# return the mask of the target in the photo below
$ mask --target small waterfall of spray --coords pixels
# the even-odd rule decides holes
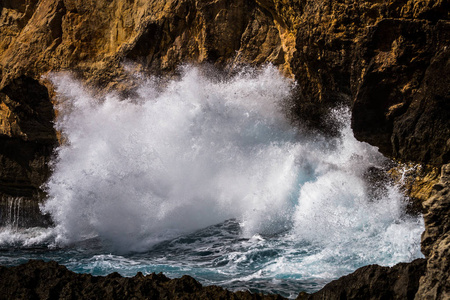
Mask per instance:
[[[0,232],[0,250],[24,247],[46,246],[50,244],[54,241],[54,229],[51,227],[46,227],[48,223],[44,223],[40,214],[38,205],[36,204],[36,200],[19,197],[3,197],[1,200],[0,215],[1,219]]]
[[[21,209],[21,205],[22,199],[19,197],[8,197],[8,213],[6,217],[6,222],[5,222],[7,226],[16,231],[19,227],[19,225],[21,214],[20,215]]]

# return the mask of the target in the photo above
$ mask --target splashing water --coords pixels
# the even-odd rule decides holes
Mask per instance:
[[[53,174],[46,186],[49,198],[41,210],[51,215],[56,225],[51,232],[44,230],[41,239],[34,237],[34,243],[57,246],[56,250],[31,255],[60,261],[75,271],[105,274],[114,271],[131,276],[138,272],[164,272],[170,276],[189,274],[207,284],[219,284],[232,289],[248,289],[267,292],[276,292],[293,297],[301,290],[314,291],[329,281],[370,263],[390,265],[420,257],[420,234],[423,229],[422,219],[405,215],[406,200],[397,187],[389,183],[374,196],[366,178],[368,169],[381,167],[387,161],[370,145],[356,141],[349,126],[349,113],[346,109],[335,110],[331,116],[341,127],[340,138],[324,138],[292,127],[282,112],[281,106],[291,94],[293,83],[281,76],[274,67],[269,66],[261,70],[246,70],[229,79],[220,81],[206,78],[197,68],[186,67],[180,79],[171,81],[163,88],[157,78],[143,78],[135,96],[122,102],[113,93],[99,100],[80,83],[63,74],[50,76],[60,97],[60,113],[56,125],[68,141],[57,150]],[[16,256],[7,255],[0,258],[2,265],[22,262]],[[7,245],[8,241],[0,236],[0,244]]]
[[[10,197],[7,199],[8,205],[8,210],[6,218],[6,224],[7,226],[17,230],[18,228],[21,215],[20,215],[22,199],[17,197]]]

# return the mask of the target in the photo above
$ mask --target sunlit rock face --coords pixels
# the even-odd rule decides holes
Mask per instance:
[[[1,11],[0,50],[1,90],[23,74],[41,81],[41,75],[51,70],[70,70],[101,89],[116,87],[128,93],[133,86],[132,81],[123,64],[132,61],[133,67],[156,74],[174,72],[181,63],[199,63],[206,62],[229,69],[238,64],[276,64],[288,77],[295,77],[299,87],[294,107],[294,115],[308,120],[310,125],[326,131],[334,131],[321,117],[327,108],[339,102],[353,105],[353,127],[356,137],[379,147],[383,154],[405,160],[437,165],[448,162],[448,100],[449,20],[448,6],[445,2],[423,1],[385,1],[381,4],[370,1],[351,1],[347,3],[321,1],[317,2],[260,0],[254,1],[211,0],[207,1],[89,1],[43,1],[5,1]],[[2,100],[2,120],[7,120],[7,112],[12,107]],[[19,136],[5,130],[2,125],[2,132],[9,136]]]

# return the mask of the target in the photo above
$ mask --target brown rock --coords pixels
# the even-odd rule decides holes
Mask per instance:
[[[310,295],[301,293],[297,299],[319,299],[323,300],[360,299],[374,300],[377,299],[413,299],[418,289],[420,276],[425,272],[426,261],[423,259],[418,259],[410,263],[401,263],[391,267],[383,267],[376,265],[365,266],[357,270],[353,273],[331,282],[318,292]]]
[[[204,287],[189,275],[178,279],[170,279],[162,274],[152,274],[145,276],[140,273],[130,278],[123,277],[117,273],[113,273],[105,277],[95,276],[88,274],[78,274],[70,271],[54,262],[33,261],[31,259],[28,263],[11,268],[0,267],[0,291],[1,289],[0,299],[215,299],[225,299],[229,300],[248,299],[285,299],[277,295],[253,294],[249,292],[231,292],[217,286],[210,286]]]
[[[448,33],[450,29],[450,22],[442,21],[435,24],[420,20],[385,19],[370,28],[368,35],[363,39],[359,49],[363,67],[357,88],[353,108],[352,126],[356,137],[379,147],[380,151],[387,155],[406,161],[414,161],[438,166],[448,161],[449,149],[447,142],[450,131],[448,120],[450,116],[449,98],[450,98],[449,64],[450,50],[446,48],[450,43]]]
[[[411,163],[409,164],[401,164],[396,166],[388,171],[389,174],[393,180],[402,186],[404,192],[409,198],[409,204],[408,211],[414,214],[423,212],[423,202],[427,200],[432,195],[433,187],[435,184],[439,182],[440,176],[440,169],[436,167],[423,166]]]
[[[415,299],[450,299],[450,260],[449,262],[450,254],[450,164],[442,166],[442,172],[440,182],[434,186],[433,196],[423,203],[425,211],[424,218],[426,230],[422,235],[422,251],[428,259],[426,273],[420,280],[420,287]]]

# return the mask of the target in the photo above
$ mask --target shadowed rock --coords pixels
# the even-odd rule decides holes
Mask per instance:
[[[424,274],[426,266],[426,259],[417,259],[410,263],[401,263],[391,267],[383,267],[376,265],[372,265],[363,267],[351,274],[343,277],[328,284],[318,292],[310,295],[302,292],[297,299],[302,300],[306,299],[311,300],[336,300],[365,299],[369,300],[382,299],[414,299],[419,286],[419,278]]]
[[[69,271],[66,267],[59,265],[55,262],[34,261],[30,260],[27,264],[8,268],[0,266],[0,299],[212,299],[248,300],[267,299],[285,299],[277,295],[253,294],[249,292],[231,292],[217,286],[210,286],[204,287],[189,275],[178,279],[170,279],[162,274],[151,274],[143,277],[142,272],[131,278],[123,277],[116,272],[104,277],[87,274],[79,274]]]
[[[426,228],[422,236],[422,251],[428,259],[426,272],[420,280],[420,287],[416,299],[450,299],[450,199],[450,163],[442,167],[440,182],[434,186],[433,194],[428,200],[423,203],[425,211],[424,218]]]

